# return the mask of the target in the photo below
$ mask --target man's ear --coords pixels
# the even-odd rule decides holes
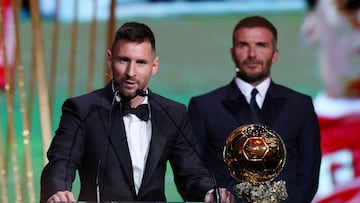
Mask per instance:
[[[158,56],[153,60],[152,74],[150,75],[154,76],[157,72],[160,60]]]
[[[106,63],[108,68],[111,68],[112,60],[112,54],[110,50],[107,50]]]
[[[275,64],[277,61],[279,54],[279,50],[276,48],[274,52],[274,54],[272,60],[272,64]]]

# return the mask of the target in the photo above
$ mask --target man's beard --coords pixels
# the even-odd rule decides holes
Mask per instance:
[[[251,75],[247,74],[244,70],[243,72],[241,67],[240,69],[239,67],[246,66],[248,61],[249,63],[252,60],[248,60],[246,61],[245,61],[241,64],[240,62],[236,61],[235,62],[236,68],[237,66],[239,70],[238,72],[237,70],[237,77],[238,77],[248,83],[253,83],[260,82],[264,80],[269,77],[270,73],[268,72],[261,72],[257,74]],[[254,62],[260,65],[265,65],[263,66],[267,65],[262,62],[263,61],[256,60]]]
[[[120,84],[118,87],[117,85],[117,89],[119,89],[119,93],[122,100],[124,101],[128,101],[136,97],[138,95],[135,93],[129,92],[124,89]]]
[[[237,72],[237,77],[238,77],[248,83],[253,83],[262,81],[268,77],[268,74],[267,73],[263,73],[263,72],[259,74],[253,75],[248,75],[244,72],[241,71]]]

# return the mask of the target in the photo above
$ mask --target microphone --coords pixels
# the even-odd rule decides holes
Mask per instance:
[[[111,123],[111,119],[115,105],[113,104],[117,104],[121,105],[121,102],[116,102],[116,97],[118,96],[120,99],[120,90],[119,88],[115,88],[114,93],[113,99],[112,100],[111,109],[109,115],[108,121],[109,125],[113,124]],[[110,127],[112,126],[107,126]]]
[[[146,93],[147,92],[141,89],[137,89],[136,92],[136,94],[143,97],[148,96],[150,96]]]
[[[148,94],[142,89],[137,89],[136,92],[137,95],[140,96],[144,97],[147,96],[157,103],[166,115],[176,128],[181,135],[189,145],[201,161],[205,166],[207,170],[208,170],[214,184],[214,188],[215,200],[217,203],[220,203],[220,194],[219,187],[217,184],[217,182],[214,175],[206,163],[203,159],[198,151],[195,147],[190,141],[184,134],[180,128],[174,120],[165,109],[152,95]]]
[[[106,129],[106,135],[109,142],[112,146],[110,136],[111,135],[112,121],[113,112],[115,108],[116,101],[116,97],[119,96],[120,92],[120,89],[116,88],[115,87],[114,95],[112,100],[111,107],[108,119],[108,126]],[[104,152],[107,148],[104,146],[99,160],[98,161],[97,169],[96,174],[96,202],[99,203],[101,202],[100,189],[100,182],[99,184],[100,176],[100,172],[102,168],[102,157],[104,156]],[[117,102],[119,103],[120,106],[121,104],[121,102]],[[106,142],[106,140],[104,143],[105,146]]]

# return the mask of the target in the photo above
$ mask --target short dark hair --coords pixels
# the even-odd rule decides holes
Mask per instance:
[[[273,24],[270,21],[263,17],[259,16],[248,16],[250,17],[246,17],[239,21],[237,25],[235,27],[233,31],[233,44],[235,40],[235,33],[238,29],[243,28],[248,28],[261,27],[269,30],[273,35],[276,44],[277,42],[277,30]]]
[[[132,42],[138,42],[140,43],[145,41],[149,41],[151,44],[153,51],[156,52],[155,41],[155,37],[151,29],[146,25],[142,23],[134,22],[126,22],[116,31],[112,45],[112,50],[114,50],[116,43],[120,40],[124,40]]]

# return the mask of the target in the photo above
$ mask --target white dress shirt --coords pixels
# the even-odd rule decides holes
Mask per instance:
[[[265,100],[266,93],[270,85],[271,80],[270,77],[266,79],[259,84],[255,87],[248,83],[241,79],[237,77],[235,77],[235,82],[237,86],[245,97],[248,103],[250,103],[251,95],[251,91],[255,88],[258,90],[258,94],[256,95],[255,99],[260,109],[262,108],[264,100]]]
[[[143,175],[145,168],[151,137],[152,130],[151,125],[151,118],[147,121],[140,120],[136,115],[132,114],[128,114],[123,117],[128,145],[129,150],[132,163],[133,170],[133,174],[134,182],[136,192],[137,194],[141,185]],[[141,104],[148,104],[148,97],[147,96]]]

